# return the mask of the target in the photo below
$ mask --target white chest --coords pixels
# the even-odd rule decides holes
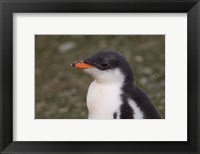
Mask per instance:
[[[121,84],[102,84],[98,83],[95,81],[93,81],[90,86],[88,90],[87,99],[87,105],[89,112],[89,119],[113,119],[113,113],[119,111],[119,108],[122,103],[120,95],[121,95]]]

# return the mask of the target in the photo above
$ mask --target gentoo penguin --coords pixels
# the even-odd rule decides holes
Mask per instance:
[[[75,62],[71,65],[76,68],[81,69],[85,72],[91,75],[95,80],[90,84],[87,95],[87,105],[89,112],[88,119],[160,119],[161,117],[158,112],[150,101],[147,95],[140,89],[134,85],[134,79],[132,69],[130,65],[124,56],[122,56],[119,52],[108,50],[103,50],[105,51],[100,51],[88,58],[79,62]]]

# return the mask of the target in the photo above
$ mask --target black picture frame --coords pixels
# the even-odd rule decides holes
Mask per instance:
[[[187,153],[194,154],[200,153],[200,90],[199,92],[200,86],[200,38],[200,4],[199,0],[81,0],[5,0],[0,0],[0,78],[0,139],[0,147],[1,153],[71,153],[132,153],[136,154],[157,153],[165,154],[167,153],[176,154],[174,153],[185,154]],[[187,38],[188,46],[187,50],[188,58],[188,74],[187,76],[188,80],[187,84],[188,90],[188,141],[184,142],[146,142],[148,141],[140,142],[34,142],[28,141],[30,142],[13,141],[13,13],[65,13],[68,12],[91,13],[98,12],[127,13],[131,12],[140,13],[187,13],[187,30],[188,40]]]

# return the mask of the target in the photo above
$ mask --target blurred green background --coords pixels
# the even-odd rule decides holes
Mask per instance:
[[[112,49],[121,52],[128,60],[132,66],[135,78],[135,84],[146,92],[152,102],[160,112],[163,118],[165,118],[165,35],[36,35],[35,38],[35,119],[86,119],[88,113],[86,103],[87,90],[90,84],[94,80],[89,75],[84,73],[80,70],[71,67],[71,63],[78,60],[81,60],[90,56],[99,50],[106,49]]]

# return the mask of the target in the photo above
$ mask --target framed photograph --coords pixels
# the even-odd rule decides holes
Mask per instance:
[[[48,0],[39,1],[35,0],[0,0],[0,7],[0,40],[1,61],[0,66],[1,81],[0,93],[1,127],[1,153],[97,153],[191,153],[195,154],[200,153],[199,98],[199,53],[200,2],[196,0],[192,1],[186,0],[173,1],[169,0],[163,1],[158,0],[154,1],[116,0],[103,1],[96,0],[92,1]]]

